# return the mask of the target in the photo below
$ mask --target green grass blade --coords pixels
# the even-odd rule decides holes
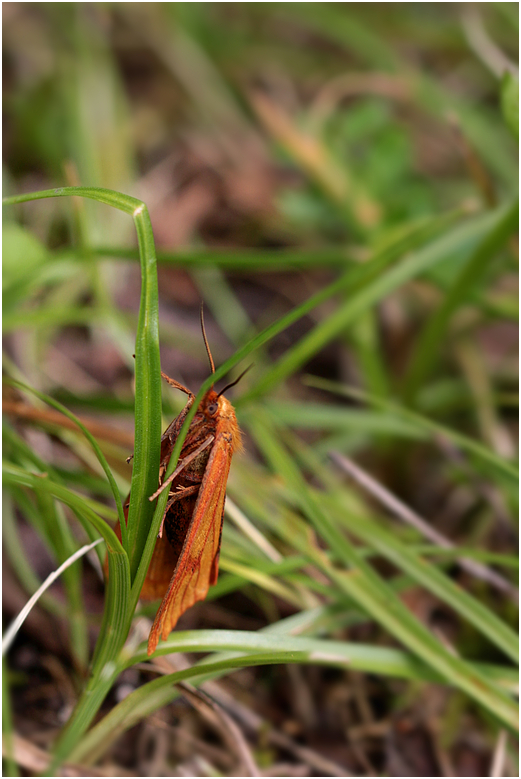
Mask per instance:
[[[446,341],[448,328],[451,318],[461,307],[475,288],[495,255],[516,232],[519,219],[519,204],[517,200],[512,204],[503,208],[496,214],[496,218],[482,238],[448,291],[444,295],[442,302],[436,312],[428,318],[426,325],[416,340],[414,350],[404,384],[403,394],[407,404],[413,401],[423,382],[437,362],[440,349]]]
[[[370,275],[351,290],[349,299],[333,314],[314,327],[312,331],[286,352],[284,356],[257,381],[255,388],[249,391],[246,396],[250,400],[264,395],[301,367],[328,343],[342,332],[362,314],[404,284],[419,276],[438,264],[457,254],[461,255],[468,254],[483,235],[488,233],[503,218],[503,210],[491,214],[458,226],[429,245],[405,257],[397,264],[385,270],[378,264],[378,272],[373,279]],[[408,250],[399,244],[400,252],[396,246],[388,255],[390,262]]]
[[[431,667],[413,655],[402,650],[371,645],[295,635],[289,634],[289,622],[280,633],[276,628],[281,622],[260,631],[215,630],[177,631],[161,644],[157,655],[168,654],[174,652],[238,652],[256,655],[269,653],[270,649],[279,654],[294,651],[306,656],[298,662],[316,663],[339,667],[347,666],[354,670],[422,681],[444,682],[444,678]],[[517,675],[514,667],[483,664],[471,664],[490,679],[503,679],[502,687],[515,694]],[[145,645],[125,661],[125,668],[147,658]],[[197,668],[202,669],[218,658],[209,656],[198,662]]]
[[[55,746],[53,762],[49,768],[48,775],[53,776],[56,768],[70,753],[88,727],[113,684],[117,657],[121,648],[121,637],[128,624],[128,606],[130,590],[130,580],[128,558],[124,552],[111,554],[109,550],[109,574],[103,619],[94,657],[92,672],[86,687]]]
[[[334,267],[345,269],[354,263],[345,247],[341,246],[335,247],[325,246],[317,249],[300,249],[266,250],[256,249],[238,250],[233,248],[222,250],[215,248],[196,248],[172,252],[161,250],[157,252],[157,262],[163,264],[171,264],[177,267],[196,268],[216,267],[226,270],[238,270],[263,273],[296,270],[318,267]],[[135,249],[104,247],[99,246],[92,251],[99,257],[112,257],[116,259],[138,259],[138,253]]]
[[[328,431],[342,431],[372,435],[385,435],[416,440],[424,440],[428,438],[428,433],[410,422],[384,410],[380,411],[361,409],[353,409],[339,405],[286,400],[269,398],[263,401],[263,407],[269,414],[274,424],[278,427],[289,426],[304,430],[308,429]],[[255,411],[249,414],[246,410],[240,416],[247,423]]]
[[[132,216],[134,220],[138,239],[142,282],[140,306],[136,342],[135,454],[132,476],[132,501],[129,509],[128,534],[131,576],[134,578],[145,545],[154,509],[147,499],[156,489],[159,470],[159,445],[161,430],[161,403],[158,317],[157,274],[153,233],[146,205],[137,199],[112,190],[95,187],[63,187],[4,198],[4,206],[52,197],[83,196],[114,207]]]
[[[59,411],[76,424],[91,445],[101,466],[106,474],[115,501],[119,519],[122,526],[122,543],[125,550],[128,544],[122,504],[120,493],[111,470],[96,440],[79,419],[63,405],[49,396],[13,379],[7,379],[6,383],[32,394]]]
[[[257,444],[277,472],[289,486],[293,496],[315,529],[347,569],[339,570],[326,563],[322,554],[317,552],[315,561],[339,587],[410,650],[442,675],[446,680],[479,702],[510,727],[515,727],[517,713],[509,700],[484,678],[471,671],[467,663],[451,655],[410,612],[390,588],[363,559],[314,497],[293,461],[271,433],[269,419],[259,410],[255,424],[250,424],[250,430],[254,436]]]
[[[427,589],[452,608],[471,624],[516,663],[519,661],[519,642],[515,632],[489,609],[456,584],[447,576],[423,558],[418,556],[404,544],[400,543],[394,535],[385,531],[378,525],[367,518],[350,516],[337,501],[325,499],[325,503],[342,524],[367,544],[403,571],[410,575],[413,580]]]
[[[96,760],[119,735],[142,719],[173,700],[179,693],[173,686],[176,682],[190,678],[197,684],[206,679],[225,674],[239,667],[261,664],[301,663],[343,668],[398,678],[441,683],[444,678],[413,656],[402,651],[363,644],[308,638],[284,634],[289,629],[288,624],[280,634],[272,629],[258,632],[218,630],[181,631],[171,635],[167,641],[161,644],[158,654],[169,654],[173,652],[220,652],[235,653],[224,658],[219,655],[210,656],[189,669],[156,679],[142,686],[110,711],[85,737],[82,743],[71,755],[71,759],[81,762],[90,759]],[[517,687],[517,677],[515,669],[475,664],[478,673],[512,691]],[[146,659],[146,650],[141,650],[126,660],[129,666]]]
[[[107,549],[112,553],[125,554],[122,545],[110,526],[85,504],[83,497],[52,481],[48,476],[32,474],[21,468],[8,462],[3,462],[3,477],[6,484],[11,484],[45,491],[65,504],[76,512],[80,513],[85,521],[90,523],[104,539],[107,545]]]
[[[8,684],[9,674],[7,666],[6,668],[5,658],[2,658],[2,730],[4,751],[6,766],[6,772],[3,776],[16,777],[20,775],[14,755],[14,736],[12,712],[11,699],[11,692]]]
[[[3,546],[15,575],[26,592],[31,595],[41,586],[41,580],[34,572],[20,539],[14,511],[14,505],[19,506],[20,492],[11,484],[9,491],[11,495],[5,490],[2,503],[2,534]],[[59,602],[55,597],[47,593],[40,598],[40,603],[50,612],[63,618],[66,613],[65,605]]]
[[[116,657],[120,650],[128,629],[128,611],[130,584],[128,558],[113,530],[85,504],[81,496],[75,494],[61,485],[55,483],[47,477],[35,475],[6,462],[3,469],[4,483],[18,485],[45,492],[69,506],[84,523],[90,523],[104,539],[107,545],[109,568],[109,577],[102,625],[95,651],[93,665],[89,682],[57,744],[56,751],[56,764],[66,756],[77,740],[87,728],[111,686]],[[55,768],[54,764],[49,769],[51,776]]]
[[[139,563],[142,559],[154,512],[154,506],[148,499],[158,487],[161,428],[161,387],[159,343],[157,271],[153,233],[148,212],[143,203],[133,212],[139,245],[141,268],[141,295],[136,340],[135,443],[131,485],[131,499],[128,518],[130,569],[132,582],[136,575]]]
[[[79,187],[62,187],[6,197],[2,199],[3,205],[11,205],[28,202],[36,200],[58,197],[67,197],[74,196],[85,197],[116,208],[128,214],[133,215],[136,210],[143,205],[140,200],[113,190],[97,187]]]
[[[519,663],[519,650],[517,634],[493,612],[456,584],[440,570],[418,555],[417,551],[401,542],[395,534],[390,533],[366,516],[360,516],[354,511],[345,490],[340,491],[340,485],[328,469],[321,464],[311,448],[303,445],[301,441],[292,438],[290,445],[296,457],[306,465],[323,484],[335,488],[326,493],[315,493],[316,501],[321,500],[335,518],[339,525],[343,525],[349,532],[410,576],[414,581],[423,586],[443,601],[470,623],[515,662]]]
[[[501,106],[503,115],[506,123],[516,140],[519,140],[519,81],[513,74],[506,72],[503,77],[501,88]]]
[[[389,412],[416,426],[418,430],[426,431],[432,434],[443,436],[465,451],[475,456],[485,463],[490,465],[500,474],[517,483],[519,476],[517,467],[513,464],[500,457],[494,452],[479,442],[448,427],[402,407],[395,402],[373,396],[369,397],[366,393],[356,388],[346,387],[333,382],[308,375],[305,382],[310,386],[329,390],[341,395],[359,400],[363,400],[373,405]]]

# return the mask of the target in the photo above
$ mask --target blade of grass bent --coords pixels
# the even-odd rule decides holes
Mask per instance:
[[[129,509],[128,526],[130,568],[133,579],[141,557],[153,514],[153,507],[147,500],[156,488],[159,469],[159,446],[161,431],[161,400],[158,328],[158,300],[155,249],[152,229],[146,205],[140,200],[112,190],[95,187],[62,187],[54,189],[3,198],[3,205],[10,205],[46,198],[76,196],[86,197],[119,209],[133,217],[138,238],[142,283],[135,353],[136,357],[135,444],[135,452],[131,486],[132,498]]]
[[[238,668],[262,665],[282,664],[288,662],[306,662],[307,654],[294,652],[283,653],[272,652],[268,654],[250,655],[213,662],[203,669],[197,665],[153,680],[141,686],[111,710],[101,722],[96,724],[74,751],[71,759],[85,763],[97,760],[116,738],[141,720],[177,698],[181,694],[175,686],[178,682],[189,679],[202,681],[217,675],[222,675]]]
[[[266,630],[257,632],[222,630],[205,630],[177,632],[159,646],[158,655],[169,654],[173,652],[238,652],[247,654],[224,656],[220,654],[206,657],[191,668],[182,672],[197,685],[210,678],[220,677],[238,667],[294,662],[342,668],[397,678],[428,682],[443,682],[443,678],[415,657],[400,650],[353,643],[286,635],[286,628],[280,633]],[[177,672],[154,680],[142,686],[113,708],[85,737],[70,758],[81,763],[92,756],[98,759],[103,752],[120,734],[177,697],[178,691],[172,686],[179,678]],[[490,679],[512,688],[517,685],[517,677],[514,670],[492,666],[480,666],[476,663],[475,668]],[[126,661],[128,666],[141,662],[147,658],[145,651],[139,651]]]
[[[12,623],[7,630],[2,639],[2,654],[6,653],[20,628],[34,606],[41,596],[48,588],[61,574],[68,567],[102,541],[101,538],[90,544],[83,546],[47,577],[40,587],[36,590]]]
[[[147,499],[158,487],[161,431],[161,386],[159,344],[157,268],[152,228],[146,206],[142,203],[135,210],[133,214],[138,237],[141,267],[141,295],[136,340],[135,442],[135,446],[131,485],[131,498],[128,517],[130,568],[132,582],[135,577],[142,558],[155,507]]]
[[[284,627],[284,619],[259,631],[225,630],[207,630],[177,631],[161,644],[157,655],[165,655],[170,653],[237,652],[255,655],[268,655],[271,649],[277,654],[296,652],[306,655],[305,662],[341,667],[398,678],[446,683],[444,677],[416,656],[400,649],[358,643],[290,634],[290,623]],[[512,667],[480,663],[469,664],[490,679],[503,679],[502,687],[516,693],[517,677],[516,668]],[[142,646],[130,657],[125,660],[124,668],[147,660],[146,647]],[[222,659],[217,655],[209,655],[198,661],[197,666],[200,670],[217,659]]]

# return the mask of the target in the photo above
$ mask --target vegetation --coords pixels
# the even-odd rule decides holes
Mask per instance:
[[[5,58],[4,301],[4,607],[11,622],[48,574],[89,545],[39,600],[8,647],[4,677],[4,774],[155,775],[518,775],[515,754],[517,661],[517,473],[515,443],[517,399],[517,78],[517,5],[508,3],[454,4],[4,3]],[[185,402],[160,379],[160,368],[202,395],[213,381],[231,380],[253,360],[253,367],[232,392],[247,451],[234,458],[229,479],[219,581],[148,660],[145,642],[157,605],[138,602],[168,494],[148,502],[157,485],[160,434]],[[201,299],[218,373],[210,378],[198,318]],[[128,529],[120,540],[112,529],[131,487]]]

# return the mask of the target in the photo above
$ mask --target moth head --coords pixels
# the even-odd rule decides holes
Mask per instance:
[[[216,419],[219,415],[221,404],[221,399],[217,393],[211,388],[204,397],[198,410],[203,412],[205,417],[209,420]]]

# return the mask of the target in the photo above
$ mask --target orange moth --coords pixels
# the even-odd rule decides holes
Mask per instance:
[[[148,655],[154,652],[160,639],[165,640],[183,613],[195,603],[206,598],[209,587],[217,582],[219,557],[227,480],[233,453],[242,449],[241,435],[233,406],[222,394],[245,374],[218,393],[212,387],[205,394],[190,424],[175,471],[168,478],[164,478],[175,443],[195,396],[189,389],[162,373],[163,378],[172,386],[188,395],[186,406],[167,428],[161,439],[159,489],[149,499],[154,500],[164,489],[169,489],[169,496],[150,565],[141,592],[141,598],[147,600],[162,599],[149,636]],[[201,327],[212,373],[215,369],[205,332],[201,308]],[[128,511],[128,502],[125,508],[125,516]]]

